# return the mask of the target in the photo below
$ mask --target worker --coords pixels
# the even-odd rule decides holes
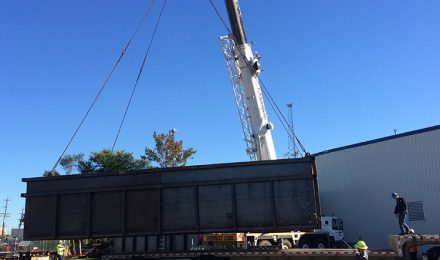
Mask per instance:
[[[357,259],[368,260],[368,253],[367,251],[368,247],[366,243],[361,238],[354,246],[356,250]]]
[[[408,213],[407,209],[407,205],[403,197],[402,197],[398,194],[394,192],[393,194],[392,192],[392,196],[396,201],[396,205],[394,211],[394,213],[398,219],[399,226],[401,231],[400,235],[410,234],[412,230],[409,227],[405,222],[406,214]]]
[[[63,260],[64,253],[65,249],[62,243],[64,241],[60,240],[59,241],[56,248],[57,256],[59,260]]]

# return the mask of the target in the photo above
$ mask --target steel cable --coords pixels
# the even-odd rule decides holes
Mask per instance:
[[[58,165],[67,150],[76,136],[79,130],[82,126],[91,111],[107,84],[120,62],[122,60],[126,53],[132,41],[138,32],[140,28],[148,14],[155,0],[152,0],[146,11],[144,15],[138,24],[134,32],[127,43],[111,70],[94,99],[75,131],[71,138],[69,140],[66,146],[54,165],[51,171],[54,171],[55,169]]]
[[[131,103],[140,78],[144,68],[147,58],[158,28],[159,23],[163,14],[163,13],[167,0],[164,0],[163,4],[152,35],[150,39],[149,44],[142,63],[139,70],[136,80],[134,85],[128,102],[123,116],[117,133],[113,143],[111,151],[113,152],[117,141],[119,136],[126,117],[129,108]]]

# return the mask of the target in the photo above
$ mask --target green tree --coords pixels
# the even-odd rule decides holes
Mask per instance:
[[[59,176],[60,174],[55,170],[48,170],[44,171],[43,175],[44,177],[48,177]]]
[[[177,167],[186,165],[187,160],[193,156],[196,152],[194,148],[183,149],[183,140],[175,140],[175,131],[174,129],[165,134],[163,133],[159,134],[155,132],[153,134],[155,145],[153,149],[146,147],[145,150],[145,155],[140,157],[150,162],[154,162],[163,168],[172,167]]]
[[[136,170],[150,168],[149,162],[143,158],[135,159],[132,153],[121,150],[112,153],[111,149],[103,149],[97,152],[92,152],[87,160],[84,159],[84,154],[80,153],[71,155],[66,155],[60,160],[60,164],[66,174],[78,173],[83,174],[109,172],[121,172],[129,170]],[[60,174],[55,171],[45,171],[44,176],[56,176]]]
[[[89,161],[94,170],[93,172],[123,171],[130,170],[134,170],[143,169],[148,167],[148,162],[142,158],[139,160],[134,159],[132,152],[118,151],[112,153],[110,149],[104,149],[99,152],[92,152],[91,157],[90,155]]]
[[[83,171],[82,163],[83,165],[85,163],[84,158],[84,154],[82,153],[78,153],[80,154],[66,155],[60,160],[60,164],[67,174],[71,174],[73,171],[77,170],[77,171],[82,173]]]

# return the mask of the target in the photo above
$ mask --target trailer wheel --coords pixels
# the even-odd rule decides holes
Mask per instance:
[[[299,247],[304,249],[311,248],[311,242],[309,240],[303,239],[305,240],[301,240],[299,243]]]
[[[264,247],[268,247],[272,246],[272,243],[268,240],[262,240],[258,242],[258,246]]]
[[[288,249],[292,248],[292,243],[287,239],[283,239],[282,245],[282,249]]]
[[[322,249],[326,248],[325,242],[319,241],[316,243],[316,248]]]

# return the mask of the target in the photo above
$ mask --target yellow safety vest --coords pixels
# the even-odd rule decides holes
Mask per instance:
[[[59,255],[63,255],[65,249],[63,245],[62,244],[58,244],[56,248],[58,256]]]

